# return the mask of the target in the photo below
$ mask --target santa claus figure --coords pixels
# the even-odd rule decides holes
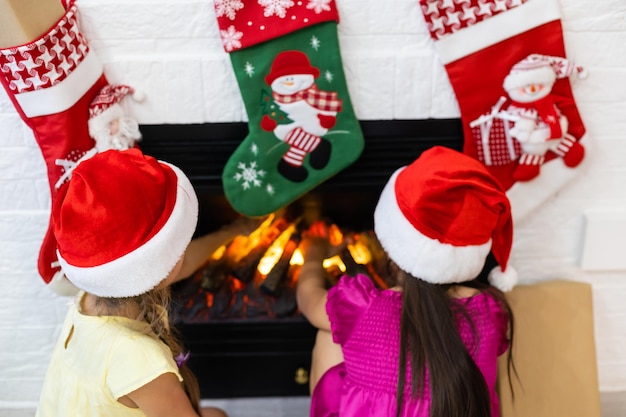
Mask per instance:
[[[264,115],[261,121],[261,128],[266,131],[272,131],[278,139],[290,145],[290,147],[280,160],[277,169],[282,176],[294,182],[301,182],[307,179],[308,171],[303,165],[305,157],[309,156],[309,165],[315,169],[322,169],[329,163],[332,145],[324,136],[335,124],[337,113],[341,111],[342,102],[335,92],[320,91],[314,82],[320,73],[319,69],[311,65],[307,55],[299,51],[283,51],[276,56],[272,64],[271,69],[265,80],[272,90],[272,98],[282,112],[286,114],[285,123],[280,123],[268,115]]]
[[[564,58],[533,54],[515,64],[505,79],[503,86],[512,101],[505,111],[516,120],[510,130],[510,135],[520,143],[522,152],[518,162],[518,166],[513,174],[513,179],[517,181],[527,181],[539,176],[541,166],[544,162],[546,153],[550,151],[562,158],[566,166],[575,168],[584,158],[584,148],[574,137],[568,134],[568,121],[559,108],[574,102],[565,98],[552,94],[552,88],[557,79],[564,78],[576,72],[584,76],[582,68],[576,67]]]
[[[106,85],[92,101],[89,108],[89,118],[88,122],[89,134],[95,141],[98,152],[110,149],[123,150],[133,148],[142,136],[137,122],[126,115],[120,103],[122,99],[130,94],[135,101],[143,101],[143,94],[135,91],[132,87],[124,85]]]

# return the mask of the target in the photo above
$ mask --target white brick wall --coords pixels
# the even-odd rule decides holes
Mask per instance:
[[[561,0],[566,44],[569,56],[587,67],[591,77],[574,85],[574,92],[588,130],[586,145],[589,151],[587,166],[574,182],[556,194],[517,227],[512,261],[525,283],[564,277],[593,284],[600,390],[626,392],[626,271],[593,272],[581,270],[577,263],[584,240],[583,211],[590,209],[626,212],[626,143],[623,138],[626,127],[626,6],[623,0]],[[221,48],[211,0],[78,0],[85,34],[105,65],[109,81],[130,84],[148,93],[146,102],[129,110],[142,123],[244,122],[246,118],[240,94],[228,57]],[[0,307],[0,407],[32,406],[36,402],[48,359],[68,301],[50,293],[36,273],[37,252],[48,221],[49,196],[45,167],[34,138],[16,114],[4,91],[0,91]],[[357,116],[362,120],[458,117],[459,111],[444,69],[434,52],[415,0],[337,0],[341,18],[339,29],[344,66]]]

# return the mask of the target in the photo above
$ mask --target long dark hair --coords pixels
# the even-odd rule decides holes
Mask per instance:
[[[472,319],[462,305],[453,302],[448,292],[450,285],[430,284],[398,269],[403,288],[400,330],[400,345],[396,416],[400,415],[404,401],[405,382],[407,371],[407,359],[409,359],[410,367],[411,397],[419,397],[424,393],[427,368],[431,400],[430,417],[491,417],[491,400],[483,375],[464,345],[456,325],[455,311],[461,313],[473,328],[475,338],[476,333]],[[509,339],[513,337],[513,316],[509,305],[501,291],[477,280],[462,285],[488,292],[503,305],[510,318]],[[515,367],[509,354],[509,367]]]

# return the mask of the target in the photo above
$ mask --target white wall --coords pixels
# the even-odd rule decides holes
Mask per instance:
[[[512,260],[524,283],[564,277],[593,284],[597,353],[601,391],[626,391],[626,270],[585,272],[578,264],[585,237],[584,212],[598,209],[626,218],[626,142],[623,135],[626,130],[626,6],[623,0],[560,0],[568,55],[590,71],[589,79],[573,84],[576,99],[589,133],[584,142],[589,151],[586,167],[579,176],[517,226]],[[78,0],[85,34],[105,65],[106,73],[111,83],[127,83],[146,92],[148,101],[129,110],[142,123],[245,122],[245,112],[228,56],[222,50],[211,0]],[[53,295],[36,273],[38,247],[47,225],[50,201],[45,166],[32,135],[16,114],[4,91],[0,93],[0,408],[33,406],[37,400],[45,370],[68,300]],[[459,117],[459,112],[449,81],[434,51],[415,0],[337,0],[341,20],[339,31],[346,74],[357,115],[361,120],[438,118]],[[626,238],[616,233],[611,243],[624,245]]]

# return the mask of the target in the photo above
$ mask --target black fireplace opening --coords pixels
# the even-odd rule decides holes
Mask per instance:
[[[202,398],[222,398],[308,395],[308,376],[316,331],[296,309],[293,281],[263,289],[256,285],[253,277],[249,277],[246,289],[237,288],[236,296],[230,295],[230,304],[219,311],[236,310],[236,314],[216,314],[201,303],[218,304],[225,286],[213,288],[208,286],[219,273],[218,268],[207,267],[174,286],[172,316],[186,347],[191,353],[189,365],[199,379]],[[378,197],[389,177],[397,168],[410,163],[425,150],[437,145],[462,151],[463,139],[461,122],[457,119],[430,119],[422,120],[360,121],[365,140],[364,151],[356,162],[295,201],[285,209],[289,220],[295,218],[314,205],[324,219],[328,219],[342,230],[372,235],[374,210]],[[142,152],[180,167],[190,179],[199,198],[199,218],[196,236],[216,230],[240,216],[230,205],[224,195],[221,178],[223,167],[247,134],[248,128],[246,123],[209,123],[173,125],[141,125],[143,139],[139,144]],[[238,303],[243,301],[250,303],[242,309]]]

